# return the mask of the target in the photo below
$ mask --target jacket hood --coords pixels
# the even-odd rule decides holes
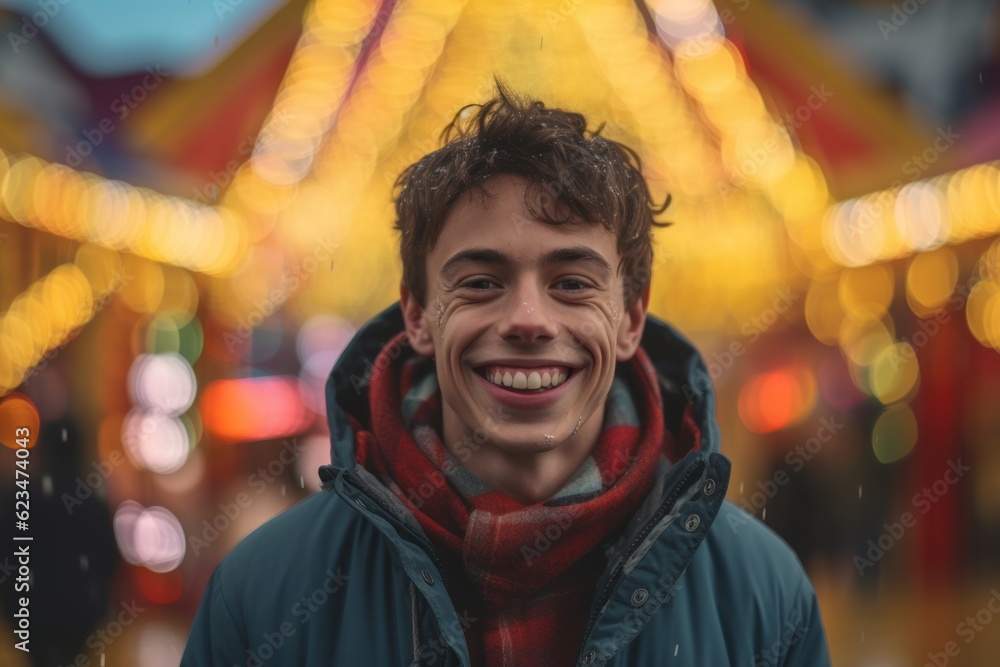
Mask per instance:
[[[405,328],[400,304],[398,300],[370,320],[358,331],[339,357],[328,377],[325,388],[328,426],[331,436],[331,463],[320,467],[320,476],[325,485],[342,470],[355,468],[355,431],[359,427],[370,431],[369,386],[375,367],[374,362],[384,347]],[[699,352],[682,334],[661,319],[648,313],[641,343],[657,371],[667,428],[676,435],[684,408],[690,401],[695,422],[700,432],[700,450],[706,453],[719,452],[719,431],[715,416],[715,396],[705,364]],[[405,351],[389,349],[389,356],[394,359]]]

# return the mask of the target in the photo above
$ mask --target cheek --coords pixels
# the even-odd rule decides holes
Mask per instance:
[[[485,330],[483,324],[483,318],[461,310],[450,312],[446,307],[441,329],[436,332],[438,343],[438,355],[443,361],[451,366],[451,370],[456,374],[462,372],[460,366],[470,348],[474,346]]]
[[[586,315],[579,315],[570,330],[577,345],[581,347],[598,361],[606,361],[613,352],[616,328],[610,320],[610,313],[595,305]]]
[[[450,352],[444,348],[454,346],[457,341],[461,339],[467,330],[468,322],[464,322],[461,309],[456,308],[454,300],[446,294],[442,296],[440,293],[426,311],[427,323],[435,337],[439,348],[438,354],[450,356]]]

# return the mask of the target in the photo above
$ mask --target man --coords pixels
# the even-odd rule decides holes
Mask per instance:
[[[402,298],[363,327],[337,361],[326,387],[332,463],[319,469],[325,488],[254,531],[225,558],[209,581],[184,654],[182,665],[443,665],[454,666],[675,665],[829,665],[829,657],[815,594],[794,553],[768,528],[724,499],[731,465],[720,453],[713,395],[703,361],[693,346],[671,327],[648,313],[653,215],[666,209],[653,205],[636,153],[587,129],[584,116],[516,98],[498,81],[498,95],[463,123],[463,109],[442,136],[445,144],[401,173],[396,208],[403,264]]]

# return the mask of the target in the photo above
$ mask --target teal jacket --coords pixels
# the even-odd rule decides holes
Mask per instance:
[[[794,552],[764,524],[725,499],[731,464],[720,452],[714,395],[702,357],[684,337],[664,322],[648,314],[642,343],[660,374],[666,415],[676,415],[683,402],[691,401],[702,436],[701,448],[686,455],[660,478],[612,551],[590,607],[588,629],[578,654],[578,666],[720,667],[724,665],[822,667],[831,663],[814,590]],[[477,619],[460,617],[443,583],[438,559],[411,512],[385,486],[360,466],[321,466],[322,489],[252,532],[230,551],[212,574],[195,617],[181,663],[182,667],[345,666],[412,666],[471,667],[463,626]],[[377,352],[404,326],[398,302],[366,324],[342,353],[327,382],[326,397],[334,462],[354,461],[354,432],[348,414],[369,428],[368,386]]]

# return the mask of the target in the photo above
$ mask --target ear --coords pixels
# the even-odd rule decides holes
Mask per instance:
[[[407,286],[401,280],[400,287],[400,304],[404,319],[405,328],[412,347],[417,353],[427,357],[434,357],[434,342],[428,323],[425,309],[413,295]]]
[[[648,307],[650,292],[650,283],[647,283],[637,301],[626,314],[619,326],[616,348],[616,360],[622,362],[630,360],[634,355],[641,341]]]

